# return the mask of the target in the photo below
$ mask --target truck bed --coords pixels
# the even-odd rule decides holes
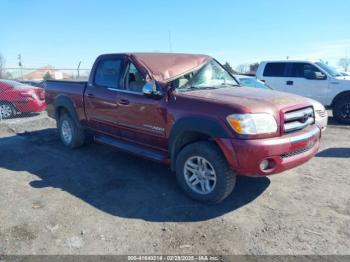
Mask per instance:
[[[84,107],[83,102],[84,92],[87,85],[87,81],[76,81],[54,80],[47,80],[45,84],[47,111],[49,116],[54,118],[55,116],[53,101],[59,96],[65,96],[69,97],[73,104],[77,112],[80,117],[78,118],[83,118],[85,114],[84,113]]]

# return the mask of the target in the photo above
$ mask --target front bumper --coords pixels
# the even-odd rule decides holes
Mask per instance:
[[[314,156],[318,152],[321,134],[320,128],[316,125],[314,125],[301,131],[274,138],[249,140],[229,139],[219,139],[218,143],[222,150],[231,168],[239,174],[249,176],[265,176],[275,174],[293,168],[306,162]],[[268,160],[270,164],[267,168],[263,169],[259,164],[264,160]]]

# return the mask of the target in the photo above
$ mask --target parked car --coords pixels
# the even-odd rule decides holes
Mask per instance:
[[[350,124],[350,79],[344,76],[335,69],[321,62],[303,61],[296,61],[286,60],[284,61],[264,61],[260,63],[256,75],[258,79],[273,87],[276,90],[283,91],[308,97],[318,101],[325,106],[332,108],[334,117],[341,123]]]
[[[225,70],[223,66],[210,56],[185,54],[137,53],[101,55],[96,59],[88,82],[46,81],[46,97],[48,114],[57,120],[60,137],[64,145],[71,148],[81,147],[92,136],[95,141],[159,162],[169,164],[172,170],[176,172],[177,181],[184,192],[194,199],[209,203],[218,203],[227,197],[235,187],[236,175],[256,176],[260,177],[275,174],[302,164],[314,156],[318,150],[321,135],[320,128],[316,125],[311,102],[302,97],[268,90],[240,87],[234,77]]]
[[[39,112],[45,110],[46,106],[44,89],[27,85],[11,80],[4,80],[0,79],[0,111],[2,119],[10,118],[14,116],[18,113],[28,113]]]
[[[315,113],[315,119],[316,123],[321,129],[321,131],[325,131],[327,127],[328,121],[328,114],[326,108],[320,103],[313,99],[309,99],[310,102],[313,106]],[[234,75],[235,77],[240,83],[243,86],[258,88],[267,89],[273,90],[273,88],[269,86],[265,83],[253,77],[245,75]]]

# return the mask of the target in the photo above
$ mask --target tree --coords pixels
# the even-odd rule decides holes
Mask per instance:
[[[225,64],[223,66],[229,73],[234,74],[235,72],[231,66],[228,62],[225,62]]]
[[[259,64],[260,63],[255,62],[257,63],[250,64],[249,68],[250,66],[250,73],[255,74],[258,68]]]
[[[249,64],[241,64],[236,67],[236,71],[238,71],[238,72],[243,74],[248,73],[249,69]]]
[[[43,75],[43,80],[49,80],[53,79],[53,78],[50,73],[51,72],[46,72],[44,76]]]
[[[4,70],[5,64],[5,60],[1,53],[0,54],[0,79],[3,78],[5,78],[5,68]]]
[[[339,62],[338,63],[339,67],[340,65],[344,70],[346,72],[348,71],[350,64],[350,58],[340,58]]]

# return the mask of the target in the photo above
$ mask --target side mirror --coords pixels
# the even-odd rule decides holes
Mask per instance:
[[[316,72],[308,70],[306,71],[304,71],[304,78],[308,79],[309,80],[323,80],[327,79],[327,77],[324,73],[320,72]]]
[[[147,96],[158,97],[162,96],[161,95],[161,92],[157,90],[157,86],[155,82],[153,81],[151,82],[149,82],[145,83],[145,84],[142,89],[143,94]]]
[[[315,79],[318,80],[326,80],[327,78],[327,76],[321,72],[315,72]]]

